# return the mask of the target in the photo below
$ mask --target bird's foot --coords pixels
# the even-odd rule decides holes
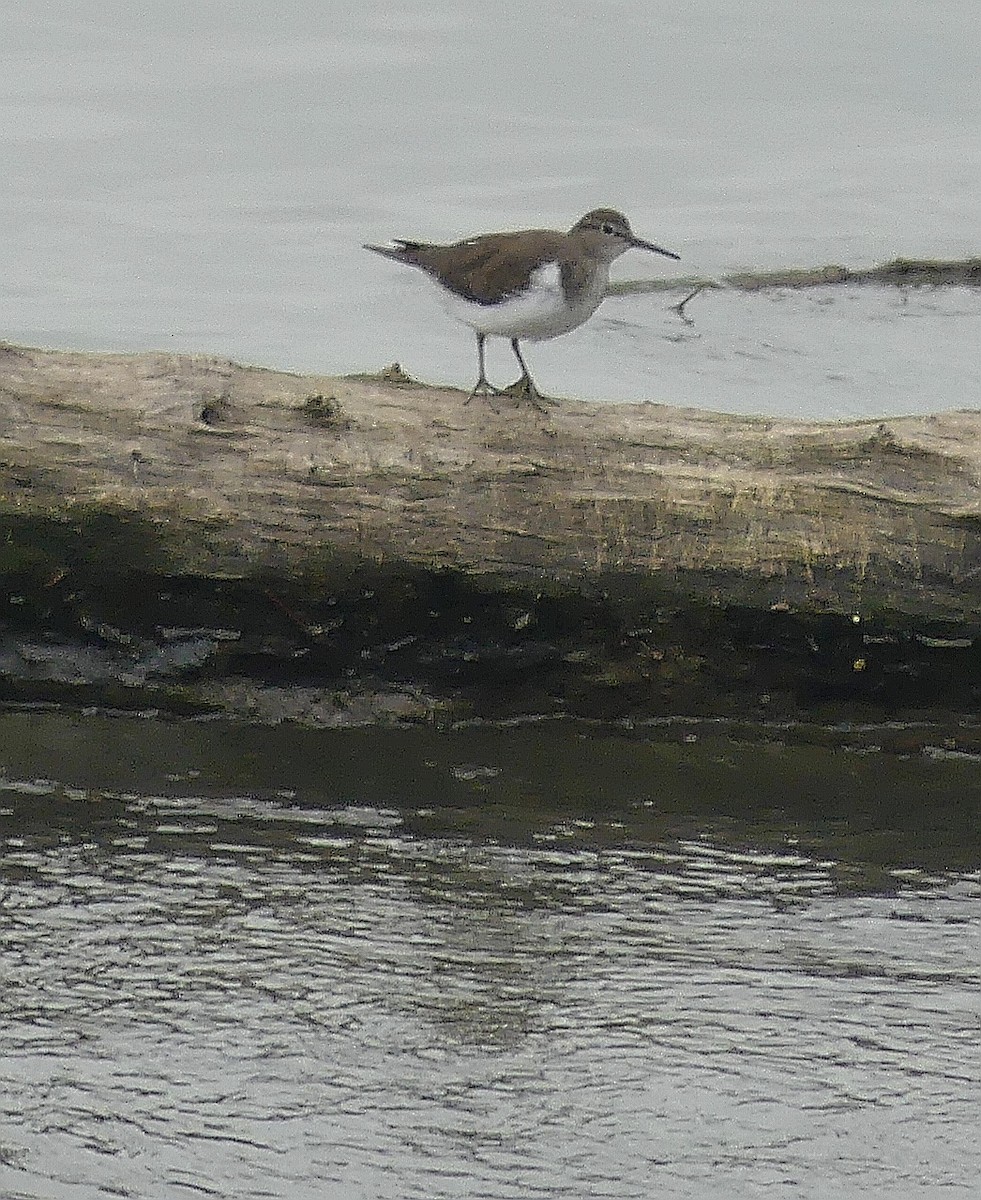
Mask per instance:
[[[506,393],[503,390],[492,385],[483,375],[476,383],[470,394],[464,402],[465,405],[478,396],[485,397],[495,397]]]
[[[526,374],[504,389],[500,389],[499,394],[519,400],[527,400],[536,408],[543,413],[547,413],[549,408],[557,405],[557,401],[540,393],[530,376]]]

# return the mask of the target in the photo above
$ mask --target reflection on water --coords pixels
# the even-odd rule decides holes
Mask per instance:
[[[645,743],[560,725],[447,733],[273,730],[37,714],[0,715],[2,966],[0,1041],[0,1193],[10,1197],[337,1197],[753,1197],[770,1187],[785,1195],[974,1195],[981,1003],[981,764],[706,742]]]

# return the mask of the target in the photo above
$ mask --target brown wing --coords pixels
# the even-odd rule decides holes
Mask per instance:
[[[481,305],[494,304],[521,290],[527,283],[532,272],[546,261],[563,258],[565,236],[551,231],[528,230],[516,233],[484,235],[449,245],[435,245],[401,241],[399,251],[389,256],[422,268],[443,285],[468,300]]]

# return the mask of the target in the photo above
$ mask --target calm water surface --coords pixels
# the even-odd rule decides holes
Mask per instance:
[[[470,387],[474,368],[473,338],[441,312],[421,278],[362,252],[360,244],[399,235],[447,240],[486,230],[541,225],[565,227],[598,203],[623,208],[639,232],[683,254],[682,270],[700,276],[773,266],[868,265],[898,256],[960,258],[981,254],[981,89],[977,85],[981,8],[974,0],[870,0],[793,6],[785,0],[598,0],[438,1],[213,0],[202,6],[169,1],[17,4],[0,0],[0,262],[0,338],[62,347],[196,350],[281,368],[326,372],[374,370],[396,359],[424,379]],[[870,290],[821,302],[730,293],[692,304],[693,330],[669,311],[677,296],[644,296],[610,303],[582,330],[530,351],[540,383],[557,394],[655,400],[722,410],[830,417],[926,411],[981,404],[977,293],[932,296],[906,310],[895,292]],[[618,278],[649,278],[675,269],[635,252],[615,265]],[[506,346],[492,345],[493,378],[513,369]]]
[[[11,1199],[84,1200],[105,1196],[342,1198],[545,1197],[976,1197],[981,1057],[981,762],[937,752],[908,759],[776,744],[747,746],[724,736],[615,736],[564,723],[504,729],[318,732],[36,713],[0,714],[0,1194]]]

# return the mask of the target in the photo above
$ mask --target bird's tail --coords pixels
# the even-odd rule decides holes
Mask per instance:
[[[364,244],[363,248],[374,252],[398,262],[413,265],[418,265],[418,253],[423,247],[423,243],[400,239],[393,239],[393,245],[384,246],[369,244]]]

